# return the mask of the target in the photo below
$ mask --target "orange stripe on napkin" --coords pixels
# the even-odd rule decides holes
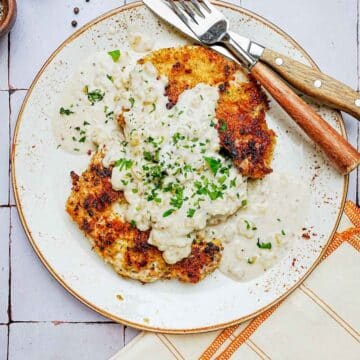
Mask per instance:
[[[231,355],[249,338],[267,318],[271,316],[274,311],[281,305],[282,301],[263,313],[255,318],[230,344],[216,359],[219,360],[223,360],[230,359]]]
[[[355,205],[352,201],[347,201],[345,205],[344,211],[354,225],[354,227],[360,227],[360,208]]]
[[[240,325],[236,325],[225,329],[216,337],[200,358],[200,360],[210,360],[211,358],[221,346],[233,333],[238,327]]]

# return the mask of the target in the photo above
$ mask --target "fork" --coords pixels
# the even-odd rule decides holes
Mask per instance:
[[[347,174],[359,165],[360,161],[360,155],[356,149],[321,117],[314,109],[303,100],[276,74],[267,66],[241,47],[231,35],[229,31],[229,22],[221,12],[216,9],[216,7],[207,0],[180,0],[176,1],[172,0],[164,0],[172,10],[180,19],[194,34],[202,44],[209,46],[216,45],[222,45],[232,52],[241,65],[245,66],[256,80],[266,89],[279,104],[295,121],[303,130],[322,150],[329,159],[334,167],[342,174]]]

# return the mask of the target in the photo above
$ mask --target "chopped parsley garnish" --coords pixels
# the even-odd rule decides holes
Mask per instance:
[[[245,198],[243,201],[242,199],[241,206],[243,206],[243,207],[247,205],[247,201]]]
[[[138,194],[138,189],[137,188],[133,188],[132,191],[132,193],[136,194],[137,192]]]
[[[80,138],[79,141],[80,143],[84,143],[86,140],[86,136],[84,136]]]
[[[93,106],[95,102],[99,102],[102,101],[105,95],[106,94],[99,89],[96,89],[90,92],[88,91],[88,87],[86,87],[86,91],[85,94],[87,95],[88,99]]]
[[[156,104],[154,103],[152,103],[152,111],[151,109],[150,114],[156,110]]]
[[[206,162],[210,168],[213,174],[216,175],[221,165],[221,161],[213,158],[211,157],[204,157],[204,158]]]
[[[133,108],[135,101],[135,100],[132,96],[131,98],[130,96],[129,101],[131,105],[131,108]]]
[[[130,223],[133,228],[137,227],[136,226],[136,224],[135,220],[131,220]]]
[[[194,215],[196,210],[192,208],[189,208],[187,212],[187,216],[188,218],[192,218]]]
[[[254,257],[248,258],[247,261],[248,264],[254,264],[256,260],[256,259],[255,255]]]
[[[284,237],[286,234],[284,230],[282,228],[281,233]]]
[[[165,217],[167,217],[171,215],[175,210],[176,209],[171,209],[173,208],[169,209],[168,210],[164,212],[162,216]]]
[[[185,136],[180,134],[178,131],[177,133],[175,133],[172,137],[172,139],[175,145],[181,140],[184,140],[185,138]]]
[[[109,55],[111,56],[113,61],[115,62],[119,62],[118,61],[120,58],[121,54],[120,50],[115,50],[108,52],[108,56]]]
[[[85,126],[90,125],[90,123],[86,121],[84,121],[83,124]]]
[[[260,242],[260,238],[258,238],[257,241],[257,246],[261,249],[271,249],[272,247],[272,246],[271,242],[265,243]]]
[[[210,122],[210,127],[214,127],[215,125],[215,123],[212,119]]]
[[[74,112],[69,109],[65,109],[64,107],[61,107],[59,111],[60,114],[63,115],[69,116],[70,114],[74,114]]]
[[[107,74],[106,77],[112,82],[114,82],[114,80],[112,76]]]
[[[223,120],[221,120],[220,129],[221,132],[225,132],[227,129],[227,123]]]
[[[249,230],[253,230],[253,231],[257,230],[257,228],[254,224],[247,220],[244,220],[244,221],[246,225],[246,229]]]
[[[133,163],[133,161],[132,160],[124,159],[123,158],[118,160],[115,163],[115,167],[119,167],[119,170],[122,171],[124,169],[128,170],[132,167]]]
[[[182,187],[178,186],[177,186],[175,191],[175,195],[170,199],[170,205],[171,205],[179,209],[180,209],[183,204],[184,200],[183,194],[184,190]]]

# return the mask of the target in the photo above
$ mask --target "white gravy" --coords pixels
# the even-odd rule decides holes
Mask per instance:
[[[232,163],[219,155],[219,140],[216,128],[215,108],[218,98],[218,88],[200,84],[182,94],[176,106],[170,109],[166,106],[168,99],[164,96],[167,78],[158,76],[155,68],[149,62],[142,65],[136,64],[137,54],[116,50],[95,54],[85,61],[69,83],[54,116],[54,134],[60,148],[75,154],[82,154],[101,146],[105,150],[104,167],[114,166],[111,180],[114,189],[123,191],[128,204],[124,205],[115,204],[113,208],[115,213],[141,230],[151,230],[149,242],[162,251],[165,261],[172,264],[190,255],[192,241],[196,238],[220,239],[225,247],[219,270],[237,281],[246,281],[260,275],[281,259],[301,232],[307,212],[309,197],[308,190],[298,181],[283,174],[274,173],[259,181],[248,181],[240,175]],[[133,51],[147,52],[153,45],[151,39],[136,32],[128,35]],[[117,118],[123,111],[125,124],[121,132],[117,123]],[[235,81],[246,81],[246,77],[240,71]]]

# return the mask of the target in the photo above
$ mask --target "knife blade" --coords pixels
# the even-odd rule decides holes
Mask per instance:
[[[155,15],[159,17],[172,26],[176,29],[179,30],[193,41],[196,43],[204,45],[198,39],[192,32],[174,13],[168,5],[165,0],[143,0],[143,2]],[[229,31],[229,32],[241,47],[247,52],[258,60],[263,53],[265,48],[258,44],[252,41],[248,38],[235,33]],[[231,52],[224,47],[219,45],[211,45],[210,48],[224,56],[242,65],[231,53]]]

